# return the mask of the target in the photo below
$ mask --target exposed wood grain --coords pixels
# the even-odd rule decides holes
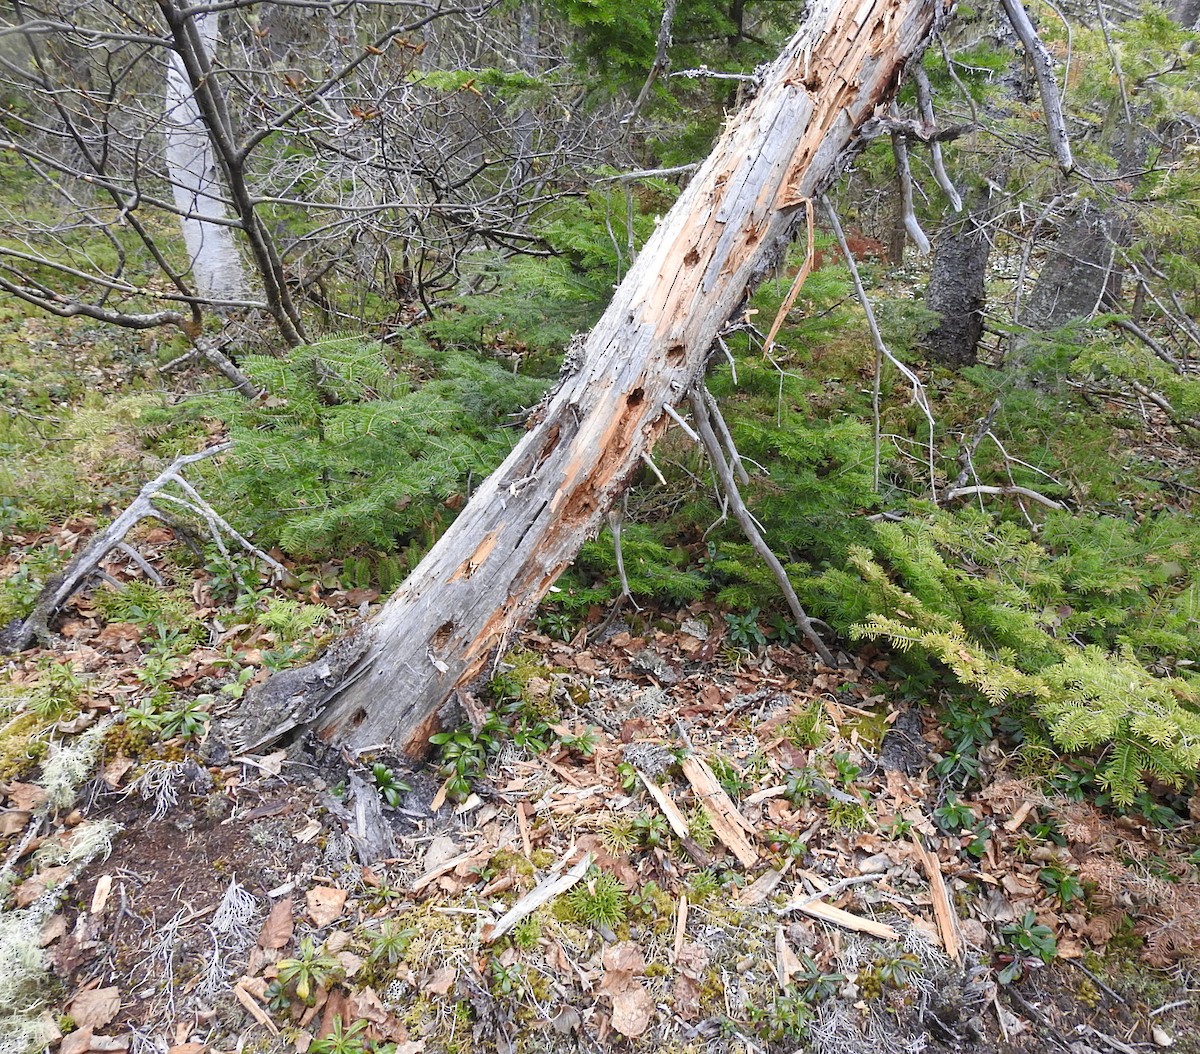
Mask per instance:
[[[814,0],[800,29],[763,77],[759,93],[742,111],[731,116],[714,150],[648,241],[583,348],[582,367],[564,379],[541,416],[371,624],[372,647],[339,696],[319,720],[324,732],[359,750],[387,742],[416,754],[424,750],[433,715],[454,690],[482,673],[600,524],[671,420],[666,410],[683,402],[702,372],[715,336],[752,287],[777,261],[805,204],[826,188],[864,143],[860,131],[892,99],[907,64],[919,54],[950,5],[944,0]]]
[[[709,818],[716,836],[737,858],[744,867],[751,868],[759,863],[759,855],[747,838],[746,833],[755,833],[754,828],[739,812],[707,765],[695,756],[690,756],[684,759],[681,766],[684,774],[695,791],[702,807]]]

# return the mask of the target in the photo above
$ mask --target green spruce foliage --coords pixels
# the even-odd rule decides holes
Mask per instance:
[[[291,554],[309,557],[329,552],[343,553],[361,547],[390,552],[412,545],[423,551],[451,519],[475,483],[485,478],[515,443],[520,412],[536,403],[545,382],[511,373],[495,362],[461,350],[438,351],[413,338],[401,351],[356,339],[335,339],[295,350],[288,359],[250,356],[242,367],[268,394],[251,404],[229,398],[220,408],[236,446],[220,472],[227,508],[241,509],[240,523]]]
[[[877,524],[875,546],[852,548],[846,568],[830,568],[814,583],[815,607],[856,636],[885,640],[894,647],[935,662],[992,703],[1027,709],[1046,725],[1055,744],[1064,751],[1102,754],[1096,778],[1118,804],[1132,804],[1150,776],[1177,787],[1194,778],[1200,762],[1200,680],[1187,674],[1200,656],[1193,554],[1200,536],[1179,518],[1164,515],[1142,525],[1111,519],[1054,514],[1040,540],[1026,529],[974,511],[956,513],[928,510],[899,522]]]

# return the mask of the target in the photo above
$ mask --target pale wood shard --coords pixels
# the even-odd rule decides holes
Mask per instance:
[[[1016,811],[1009,820],[1004,823],[1004,830],[1009,833],[1013,833],[1022,826],[1034,808],[1034,803],[1026,800]]]
[[[427,871],[413,882],[411,887],[414,892],[419,892],[442,876],[454,871],[462,865],[485,858],[490,854],[491,849],[475,847],[442,862]]]
[[[671,960],[672,964],[679,962],[686,937],[686,930],[689,911],[689,905],[686,894],[681,894],[679,900],[676,921],[676,929]]]
[[[769,896],[773,893],[787,873],[791,866],[793,860],[787,859],[780,870],[769,870],[752,883],[739,891],[735,898],[736,903],[743,906],[756,906],[765,902]]]
[[[690,838],[688,824],[686,819],[675,804],[662,788],[640,771],[637,771],[637,775],[654,801],[663,813],[675,834],[682,839]]]
[[[532,846],[525,802],[519,802],[515,810],[521,839],[523,854],[527,860],[532,860]]]
[[[592,862],[592,854],[587,852],[574,867],[566,873],[549,877],[520,899],[493,925],[485,926],[482,935],[483,943],[491,943],[500,938],[521,921],[544,905],[549,903],[570,889],[583,878]]]
[[[956,962],[962,962],[962,944],[957,920],[936,855],[925,847],[920,837],[914,832],[912,839],[917,854],[921,861],[930,884],[934,914],[938,932],[945,951]]]
[[[799,973],[803,970],[803,965],[788,941],[783,926],[779,924],[776,929],[775,940],[777,979],[781,989],[786,991],[792,977]]]
[[[236,998],[256,1022],[266,1029],[274,1036],[279,1036],[279,1030],[271,1018],[254,998],[252,994],[243,987],[240,982],[234,986],[233,992]]]
[[[734,855],[745,868],[752,868],[759,863],[759,855],[746,836],[746,832],[756,833],[754,827],[738,811],[708,766],[698,758],[689,755],[682,763],[683,773],[695,791],[702,807],[709,818],[716,836]]]
[[[863,932],[887,940],[899,940],[900,934],[893,927],[862,916],[856,915],[818,900],[808,903],[797,905],[797,909],[812,917],[852,931]]]

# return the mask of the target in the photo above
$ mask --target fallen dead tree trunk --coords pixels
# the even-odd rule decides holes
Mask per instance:
[[[349,669],[316,723],[324,736],[358,751],[385,744],[419,754],[436,725],[438,708],[459,688],[484,673],[610,509],[681,405],[698,389],[713,340],[759,278],[776,262],[803,207],[828,186],[863,143],[863,124],[886,111],[908,63],[919,56],[949,4],[937,0],[816,0],[800,30],[763,78],[758,96],[732,118],[713,152],[653,235],[584,346],[580,367],[563,380],[530,430],[369,626],[363,656]]]

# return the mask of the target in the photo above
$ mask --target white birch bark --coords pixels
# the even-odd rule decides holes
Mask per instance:
[[[165,110],[167,164],[175,203],[181,213],[181,225],[196,290],[200,296],[214,301],[247,299],[251,294],[250,282],[237,250],[233,227],[226,224],[231,215],[223,200],[219,169],[210,140],[181,57],[172,50],[167,68]],[[209,59],[215,54],[218,16],[214,11],[192,16]]]

